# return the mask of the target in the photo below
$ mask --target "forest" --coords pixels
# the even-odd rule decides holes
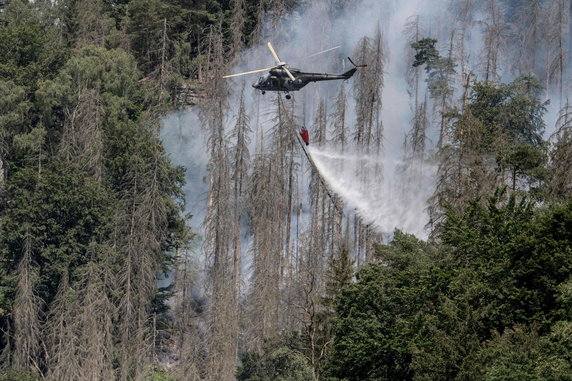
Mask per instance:
[[[572,103],[572,0],[0,0],[0,381],[78,380],[175,381],[572,380]],[[275,65],[266,42],[271,41],[282,58],[305,71],[340,74],[351,68],[346,56],[362,66],[350,80],[312,83],[287,99],[281,91],[262,94],[250,86],[257,75],[224,79],[225,75]],[[304,148],[298,132],[306,127],[310,134],[310,145]]]

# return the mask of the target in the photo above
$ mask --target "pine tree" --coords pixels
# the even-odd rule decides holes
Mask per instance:
[[[79,308],[74,319],[74,323],[77,327],[78,365],[79,379],[93,381],[105,379],[111,379],[115,378],[114,359],[114,328],[113,324],[116,319],[116,309],[110,298],[110,294],[113,290],[114,279],[111,273],[110,254],[115,254],[110,248],[93,246],[89,248],[93,256],[101,259],[89,263],[80,271],[82,281],[77,287],[77,292]]]
[[[549,194],[551,198],[560,198],[564,199],[572,194],[572,106],[566,104],[562,109],[557,120],[557,131],[552,135],[553,143],[553,147],[550,153],[549,176],[548,184]]]
[[[501,65],[500,56],[506,44],[506,40],[507,26],[505,25],[504,10],[498,0],[486,0],[485,7],[486,18],[483,22],[485,39],[483,49],[483,60],[481,63],[483,75],[486,81],[498,81],[500,77],[498,72]]]
[[[17,269],[17,280],[16,295],[14,299],[13,312],[14,336],[14,347],[13,364],[15,368],[26,370],[40,370],[40,315],[42,307],[42,301],[35,293],[34,288],[37,276],[37,270],[33,265],[32,259],[33,253],[33,239],[28,230],[24,238],[23,245],[22,256]]]
[[[562,104],[566,82],[566,77],[568,62],[567,63],[568,52],[566,52],[566,36],[567,34],[566,27],[570,22],[565,0],[557,0],[549,3],[549,7],[547,11],[548,19],[554,22],[549,22],[546,29],[547,57],[546,67],[547,75],[547,89],[553,84],[557,84],[560,104]]]
[[[76,294],[69,284],[69,275],[67,271],[62,276],[58,287],[58,291],[55,298],[51,304],[45,325],[43,329],[43,335],[46,351],[46,365],[47,369],[46,376],[47,380],[64,380],[79,379],[81,370],[79,348],[78,325],[82,323],[78,319],[76,308],[78,299]]]
[[[80,163],[95,179],[100,180],[102,175],[103,167],[103,146],[101,126],[100,105],[101,101],[99,91],[94,89],[87,89],[85,90],[80,90],[76,104],[71,107],[64,107],[65,119],[63,130],[63,134],[60,145],[60,154],[67,159],[71,161]]]

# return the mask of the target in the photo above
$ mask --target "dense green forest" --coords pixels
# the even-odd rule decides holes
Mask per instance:
[[[568,1],[442,0],[443,13],[455,18],[452,31],[434,15],[409,15],[400,33],[406,44],[395,48],[377,18],[368,36],[339,31],[356,62],[368,64],[347,84],[316,89],[316,101],[297,97],[290,105],[278,94],[267,102],[270,128],[261,132],[247,91],[220,78],[266,39],[283,40],[300,23],[350,22],[354,9],[351,1],[222,0],[0,0],[0,380],[241,380],[245,381],[462,380],[572,380],[572,107],[568,102],[572,69],[572,4]],[[314,167],[298,176],[303,158],[290,134],[308,122],[317,145],[331,144],[343,152],[383,156],[382,91],[387,85],[390,49],[405,51],[402,93],[408,98],[411,117],[403,131],[399,178],[403,188],[416,188],[424,165],[435,165],[433,195],[426,201],[428,240],[401,231],[379,232],[345,200],[332,195]],[[208,207],[203,233],[190,229],[185,197],[185,168],[172,165],[161,137],[161,120],[168,112],[190,107],[208,133]],[[192,239],[201,233],[204,239],[206,277],[198,278],[199,264],[182,260]],[[361,168],[358,176],[381,183],[380,168]],[[478,51],[468,43],[471,28],[483,30]],[[161,278],[175,273],[172,283],[159,288]],[[312,104],[308,117],[300,99]],[[554,121],[549,120],[550,106],[557,109]]]

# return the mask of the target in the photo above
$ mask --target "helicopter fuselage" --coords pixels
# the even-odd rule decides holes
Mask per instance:
[[[303,72],[297,69],[289,69],[295,79],[293,81],[284,70],[280,68],[275,68],[270,70],[267,74],[259,78],[252,86],[256,89],[263,91],[284,91],[282,92],[298,91],[309,83],[313,82],[333,80],[340,80],[349,79],[355,73],[356,69],[354,68],[340,75],[335,74]]]

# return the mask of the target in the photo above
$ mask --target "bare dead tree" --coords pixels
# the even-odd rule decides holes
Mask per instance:
[[[293,123],[291,110],[286,107],[281,97],[277,95],[272,119],[273,127],[269,137],[271,142],[267,146],[268,152],[260,152],[254,160],[250,187],[249,214],[251,221],[253,240],[252,248],[254,269],[252,279],[252,290],[249,297],[250,342],[247,346],[258,350],[263,340],[273,337],[278,333],[280,298],[280,282],[286,271],[287,266],[286,259],[289,252],[287,238],[289,209],[292,205],[290,197],[292,182],[290,182],[292,168],[293,143],[292,139]]]
[[[466,44],[467,40],[470,36],[470,32],[471,28],[475,22],[475,0],[462,0],[451,4],[456,9],[457,19],[457,42],[455,52],[455,59],[459,64],[461,77],[460,75],[461,84],[465,82],[470,72],[467,64],[469,51],[466,48]]]
[[[65,119],[62,138],[60,144],[59,151],[61,155],[71,161],[78,162],[95,178],[100,181],[103,169],[103,148],[101,124],[100,109],[100,95],[98,90],[92,89],[79,90],[77,102],[71,107],[64,107]]]
[[[419,15],[409,16],[405,25],[403,33],[406,38],[406,46],[405,48],[408,53],[406,57],[407,59],[407,66],[406,77],[408,89],[407,90],[410,96],[413,100],[412,107],[414,114],[418,108],[419,100],[419,94],[420,66],[413,66],[415,58],[413,49],[411,49],[411,44],[420,40],[423,34],[419,18]]]
[[[104,4],[102,0],[86,0],[73,3],[75,6],[78,29],[78,33],[76,41],[76,47],[80,48],[81,47],[91,45],[100,46],[104,45],[105,39],[112,27],[112,21],[104,17],[103,8]]]
[[[566,37],[570,38],[566,27],[570,23],[568,11],[566,5],[570,1],[562,0],[549,1],[549,7],[547,13],[548,19],[552,21],[547,24],[546,33],[546,41],[548,45],[547,50],[547,59],[546,64],[547,78],[547,90],[551,84],[555,84],[558,86],[559,100],[562,105],[564,87],[566,80],[566,72],[568,64],[567,59],[569,52],[566,51],[565,41]]]
[[[315,143],[319,145],[323,145],[326,141],[327,125],[327,117],[325,101],[321,97],[318,102],[318,106],[315,115],[314,121],[312,127],[312,131],[314,131],[315,139]]]
[[[235,197],[234,188],[239,189],[242,185],[233,183],[233,172],[231,168],[231,154],[228,140],[226,136],[224,119],[227,109],[226,97],[228,90],[222,77],[225,70],[225,58],[221,26],[211,29],[208,37],[210,57],[208,77],[210,82],[204,103],[201,107],[201,116],[209,130],[208,146],[210,157],[208,167],[210,175],[210,189],[207,216],[205,222],[206,229],[205,246],[210,276],[209,347],[206,371],[211,380],[230,379],[235,375],[238,335],[237,297],[236,290],[237,280],[233,277],[236,264],[236,250],[240,250],[235,239],[237,222],[235,210]],[[243,139],[245,134],[245,115],[243,114],[240,121],[240,130],[236,133]],[[245,157],[244,147],[246,143],[242,141],[236,153],[243,161]]]
[[[254,44],[260,43],[262,36],[262,29],[264,25],[264,16],[265,14],[263,4],[262,2],[259,2],[257,6],[256,15],[256,23],[254,28],[249,37],[250,37],[250,41]]]
[[[412,127],[406,138],[405,149],[404,151],[406,160],[418,160],[424,157],[426,141],[426,131],[428,124],[428,120],[426,112],[427,102],[427,97],[424,101],[420,102],[419,92],[420,66],[413,67],[414,57],[414,50],[410,48],[411,44],[420,40],[422,33],[422,26],[420,25],[419,16],[412,16],[406,24],[404,30],[407,40],[409,53],[407,57],[407,74],[408,92],[412,100],[411,105],[413,113],[412,123]]]
[[[246,13],[244,0],[232,0],[233,8],[231,19],[230,29],[231,35],[231,56],[234,56],[239,53],[244,45],[244,29],[245,13]]]
[[[250,309],[249,313],[250,329],[250,337],[246,346],[252,349],[259,349],[264,339],[274,337],[278,332],[278,320],[281,255],[282,251],[282,234],[280,221],[283,217],[282,211],[284,183],[280,171],[276,166],[270,154],[259,154],[254,160],[250,188],[249,216],[251,220],[253,264],[252,286],[249,298]]]
[[[357,117],[354,138],[359,151],[369,153],[370,151],[370,145],[374,139],[381,144],[381,135],[380,131],[381,127],[378,116],[381,108],[381,93],[383,85],[385,54],[383,48],[381,32],[378,24],[375,37],[372,39],[368,37],[363,37],[359,42],[354,55],[359,62],[366,63],[368,66],[356,73],[356,79],[354,82],[354,96],[356,100],[356,111]]]
[[[557,128],[556,132],[550,137],[553,142],[553,146],[550,155],[550,175],[548,183],[549,195],[555,198],[564,198],[572,194],[572,106],[567,103],[562,109],[556,123]]]
[[[34,268],[32,260],[33,251],[31,234],[27,230],[23,243],[22,256],[17,269],[17,275],[16,294],[14,300],[12,316],[14,327],[14,345],[13,364],[15,368],[22,369],[27,369],[40,370],[39,358],[40,352],[40,317],[43,301],[34,293],[34,287],[37,277],[37,270]]]
[[[205,351],[204,350],[208,345],[204,329],[200,329],[200,307],[193,297],[193,288],[195,284],[195,273],[192,266],[189,255],[185,254],[177,269],[177,279],[174,298],[174,306],[173,313],[176,330],[175,341],[175,351],[177,362],[174,368],[174,374],[177,380],[186,381],[198,381],[204,379],[203,375]]]
[[[453,53],[455,37],[455,29],[451,33],[447,59],[445,62],[445,70],[443,70],[443,77],[442,86],[440,90],[433,93],[433,96],[438,96],[439,100],[440,126],[440,134],[438,143],[438,147],[442,146],[449,143],[450,136],[449,135],[449,113],[452,106],[452,99],[454,92],[453,79],[451,75],[455,72],[455,63],[453,57]],[[420,121],[423,121],[422,117],[420,117]]]
[[[151,291],[149,281],[150,269],[156,269],[155,264],[145,245],[150,232],[145,229],[145,220],[143,220],[143,207],[138,188],[137,179],[134,179],[131,195],[125,198],[124,203],[125,214],[120,220],[119,226],[125,226],[127,230],[119,246],[124,258],[118,277],[118,285],[120,292],[120,297],[118,314],[119,318],[120,343],[119,348],[121,356],[120,365],[120,380],[126,380],[130,379],[139,380],[144,379],[144,365],[148,363],[149,346],[151,345],[149,338],[148,310],[150,303]]]
[[[67,380],[80,379],[80,362],[78,350],[79,342],[77,332],[78,321],[76,313],[76,308],[77,298],[69,284],[69,276],[67,270],[61,277],[60,282],[56,296],[50,306],[43,332],[46,360],[46,379],[51,380]]]
[[[231,139],[235,140],[231,155],[235,164],[231,175],[234,188],[234,219],[233,268],[232,276],[234,285],[234,297],[233,302],[235,310],[235,320],[233,323],[237,325],[235,328],[238,333],[239,329],[238,325],[240,321],[240,305],[239,305],[241,278],[241,218],[245,211],[245,186],[248,181],[248,176],[250,155],[248,146],[250,142],[250,136],[252,132],[249,123],[249,118],[246,111],[244,99],[244,89],[243,87],[239,102],[239,108],[236,120],[236,124],[231,132]]]
[[[146,365],[151,364],[155,348],[152,338],[150,315],[150,307],[157,290],[157,277],[164,259],[162,244],[165,240],[167,232],[167,215],[169,208],[169,202],[163,194],[162,180],[168,176],[167,169],[162,160],[161,151],[157,149],[147,163],[142,167],[133,168],[128,175],[128,187],[123,197],[121,213],[116,221],[120,239],[116,244],[122,255],[116,288],[119,294],[118,327],[120,365],[119,374],[122,380],[132,379],[137,380],[145,379]]]
[[[347,99],[343,83],[341,86],[335,102],[334,111],[330,116],[332,121],[332,129],[330,133],[332,143],[339,148],[342,154],[346,151],[348,143],[348,133],[347,128],[349,127],[346,122],[347,104]],[[339,246],[341,244],[343,235],[342,233],[343,225],[343,202],[341,199],[337,199],[337,208],[334,208],[332,212],[335,216],[331,218],[335,218],[335,231],[334,236],[335,246]],[[343,170],[344,162],[340,160],[339,165],[339,171]]]
[[[354,139],[358,154],[370,154],[381,155],[383,138],[383,126],[381,122],[380,115],[382,104],[382,90],[384,82],[384,73],[385,55],[380,27],[376,28],[375,38],[364,37],[359,41],[354,55],[359,61],[369,65],[356,73],[357,78],[354,82],[354,95],[356,103],[356,122],[354,130]],[[370,245],[368,238],[369,227],[363,226],[360,218],[356,215],[354,219],[354,241],[359,258],[367,258],[367,249]],[[381,166],[376,165],[371,169],[366,160],[358,169],[358,175],[364,185],[372,181],[381,181],[383,175]],[[367,190],[371,188],[366,185],[363,189]]]
[[[520,4],[516,11],[515,25],[516,29],[513,39],[513,45],[516,46],[513,71],[519,74],[524,74],[537,73],[537,59],[538,53],[541,48],[541,43],[543,24],[543,20],[545,12],[544,6],[542,0],[532,0],[532,1]]]
[[[506,44],[507,34],[507,25],[505,24],[504,17],[505,12],[498,0],[487,0],[485,3],[485,9],[486,19],[482,21],[485,37],[483,49],[483,62],[481,62],[483,75],[486,81],[497,81],[499,78],[498,71],[500,64],[500,55]]]
[[[334,111],[331,115],[332,123],[332,130],[330,134],[332,142],[340,147],[341,152],[344,152],[348,143],[347,128],[346,122],[347,104],[347,97],[345,91],[344,85],[342,84],[338,93],[334,107]]]
[[[116,317],[116,310],[109,296],[113,289],[113,277],[109,260],[105,261],[90,262],[81,270],[81,281],[77,288],[79,307],[76,318],[79,365],[78,372],[80,376],[78,379],[90,381],[115,379],[114,360],[114,340],[113,323]],[[90,249],[95,257],[99,256],[95,251],[109,250],[109,248],[93,246]]]

